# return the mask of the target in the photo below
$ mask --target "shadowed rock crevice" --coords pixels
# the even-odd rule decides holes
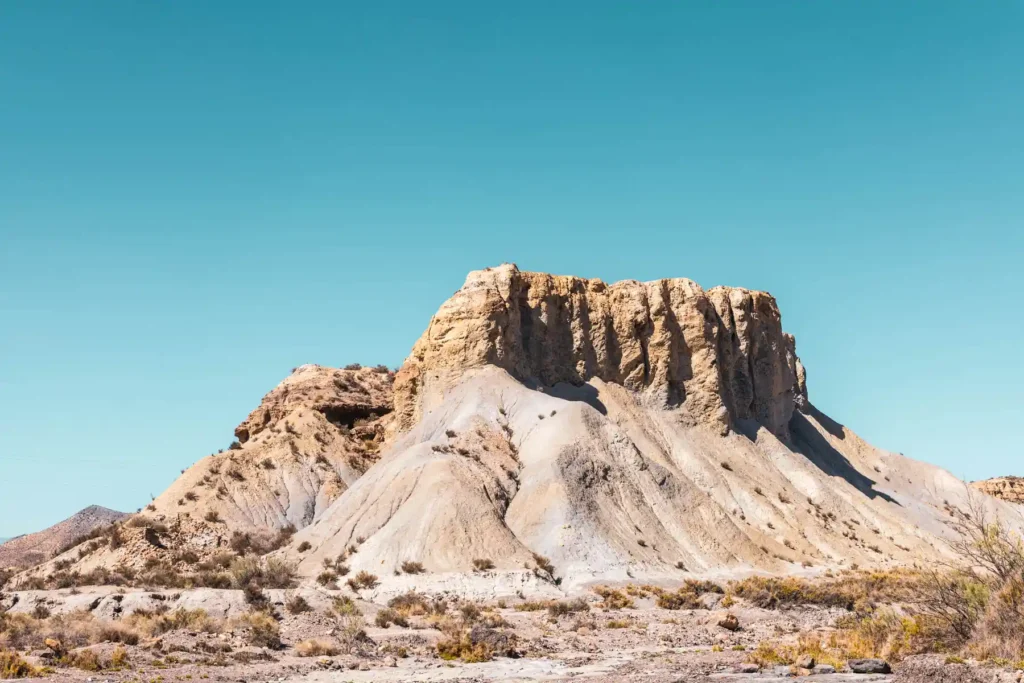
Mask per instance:
[[[349,404],[342,403],[338,404],[323,404],[315,407],[329,422],[337,426],[350,429],[356,426],[357,421],[372,419],[376,419],[391,412],[391,409],[382,409],[378,407],[355,406]]]

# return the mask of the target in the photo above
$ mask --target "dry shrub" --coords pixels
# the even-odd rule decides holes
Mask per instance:
[[[250,644],[259,647],[265,647],[278,650],[282,645],[280,638],[280,628],[275,619],[266,612],[254,610],[235,618],[235,622],[237,626],[247,630],[247,638]]]
[[[401,627],[408,627],[408,621],[405,616],[396,610],[391,608],[385,608],[378,611],[375,619],[375,624],[379,627],[384,628],[388,628],[392,623]]]
[[[285,607],[288,612],[292,614],[299,614],[311,611],[311,607],[306,599],[298,594],[290,597],[286,600]]]
[[[547,610],[549,615],[554,618],[576,613],[589,611],[590,607],[586,600],[582,598],[578,598],[568,601],[560,601],[554,602],[548,605]]]
[[[301,657],[333,656],[339,654],[339,648],[325,641],[316,639],[301,641],[295,646],[296,654]]]
[[[128,653],[124,647],[119,645],[119,646],[115,648],[111,655],[110,666],[111,669],[121,669],[129,667],[130,663]]]
[[[761,642],[755,650],[749,652],[747,656],[747,661],[755,664],[762,668],[772,667],[778,665],[790,665],[795,659],[795,654],[791,647],[781,646],[775,643],[767,642]]]
[[[603,599],[599,606],[603,609],[625,609],[634,607],[634,601],[621,591],[604,586],[598,586],[593,588],[593,592]]]
[[[980,659],[1011,659],[1019,661],[1024,655],[1024,582],[1021,577],[1014,577],[1004,583],[989,600],[985,610],[973,630],[969,649],[974,656]]]
[[[260,558],[249,556],[234,559],[229,569],[233,585],[237,588],[242,589],[252,586],[259,588],[288,588],[293,587],[295,583],[296,571],[294,565],[276,558]]]
[[[478,558],[473,560],[474,571],[486,571],[494,569],[495,565],[493,561],[489,559],[483,558]]]
[[[335,584],[338,578],[338,574],[331,570],[325,570],[318,575],[316,580],[320,585],[327,586]]]
[[[190,610],[182,608],[164,613],[145,610],[139,610],[123,618],[121,623],[136,632],[149,637],[161,635],[172,631],[181,630],[209,633],[219,633],[225,631],[225,625],[223,621],[212,617],[203,609]]]
[[[932,649],[971,653],[978,657],[1018,661],[1024,658],[1024,540],[1001,519],[993,517],[985,506],[983,496],[967,489],[966,509],[951,509],[950,525],[957,533],[957,538],[951,545],[959,557],[958,561],[948,566],[924,571],[915,596],[915,602]]]
[[[469,663],[488,661],[492,659],[494,654],[493,649],[489,643],[473,637],[474,631],[464,618],[442,617],[437,626],[446,636],[436,644],[438,655],[446,661],[459,660]]]
[[[352,599],[346,596],[339,596],[334,599],[332,605],[333,612],[340,616],[360,614],[358,608]]]
[[[265,555],[289,544],[297,529],[292,524],[280,529],[271,537],[259,534],[255,535],[244,532],[234,532],[229,542],[230,548],[240,555],[244,555],[250,553],[258,555]]]
[[[759,607],[770,609],[775,609],[803,605],[814,605],[852,609],[856,599],[848,587],[836,582],[814,582],[797,577],[775,577],[754,576],[728,584],[730,595],[738,596]]]
[[[554,578],[555,567],[548,558],[537,553],[533,553],[533,558],[539,570],[547,573],[549,577]]]
[[[14,652],[4,650],[0,650],[0,679],[15,679],[35,677],[39,675],[39,671]]]
[[[365,632],[365,620],[355,604],[351,599],[345,596],[335,598],[332,607],[332,615],[336,623],[336,636],[344,653],[349,654],[357,654],[363,651],[368,645],[372,644]]]
[[[544,611],[553,603],[549,600],[544,601],[525,601],[514,606],[516,611],[525,612]]]
[[[375,575],[365,571],[361,571],[347,581],[348,586],[354,591],[358,591],[362,589],[371,589],[379,585],[378,577]]]
[[[475,663],[489,661],[493,658],[493,652],[488,644],[484,642],[474,643],[468,634],[463,634],[458,637],[449,637],[438,642],[436,647],[439,657],[447,661],[458,660],[468,663]]]
[[[657,598],[656,603],[658,607],[671,610],[688,609],[697,609],[706,608],[705,604],[700,600],[700,596],[705,593],[722,593],[723,589],[715,583],[708,581],[687,579],[675,592],[657,591]]]
[[[797,643],[784,645],[771,642],[761,642],[757,648],[748,652],[747,661],[755,663],[762,667],[793,664],[800,655],[810,655],[817,663],[830,665],[839,670],[846,666],[846,656],[835,648],[834,642],[827,648],[823,643],[821,634],[811,632],[800,635]],[[742,646],[732,646],[734,651],[743,651],[747,648]]]
[[[431,604],[425,596],[414,591],[409,592],[395,597],[388,601],[388,607],[394,610],[405,617],[424,615],[433,612],[437,612],[436,606]],[[446,604],[440,601],[440,614],[446,611]]]
[[[57,662],[63,666],[75,668],[90,672],[97,672],[103,670],[104,667],[100,660],[99,655],[93,650],[89,649],[85,649],[67,653]]]
[[[478,620],[482,613],[478,605],[469,601],[465,601],[459,605],[458,610],[465,624],[470,624]]]
[[[890,609],[885,609],[868,616],[857,616],[851,615],[840,620],[838,624],[839,630],[830,636],[829,647],[838,652],[846,659],[865,658],[879,658],[891,661],[898,661],[911,654],[933,650],[942,631],[929,627],[929,619],[923,617],[903,616]]]
[[[845,657],[878,657],[896,661],[911,654],[933,652],[959,654],[1001,663],[1024,660],[1024,540],[1002,520],[993,518],[984,505],[984,498],[968,490],[965,510],[946,507],[953,520],[948,523],[959,534],[951,544],[959,558],[919,572],[852,572],[816,585],[797,579],[750,579],[730,585],[732,592],[762,606],[801,604],[854,607],[858,613],[839,619],[837,632],[830,638],[830,647]],[[903,603],[901,608],[874,609],[876,603]]]
[[[425,572],[424,566],[422,563],[410,561],[404,561],[401,565],[401,570],[407,574],[420,574]]]

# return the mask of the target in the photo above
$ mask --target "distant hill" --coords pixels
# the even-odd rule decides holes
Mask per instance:
[[[44,530],[6,540],[0,546],[0,567],[29,567],[50,559],[74,539],[89,533],[98,527],[127,518],[127,514],[97,506],[90,506],[61,522]]]

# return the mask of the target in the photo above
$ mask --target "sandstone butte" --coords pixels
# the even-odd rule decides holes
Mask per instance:
[[[82,571],[165,555],[187,569],[183,556],[200,560],[224,548],[233,531],[271,535],[282,529],[296,530],[274,554],[295,564],[309,581],[343,554],[352,573],[365,569],[381,579],[365,597],[384,598],[412,588],[477,596],[561,594],[598,581],[675,581],[690,577],[725,578],[753,573],[814,573],[829,568],[904,565],[948,556],[950,507],[974,503],[1013,522],[1016,505],[977,493],[945,470],[874,447],[818,410],[808,398],[807,375],[769,293],[726,287],[704,289],[687,279],[615,282],[524,272],[508,264],[470,273],[463,287],[442,304],[399,371],[301,366],[275,388],[236,430],[237,444],[194,464],[125,531],[126,543],[73,560]],[[403,573],[404,562],[422,563],[424,574]],[[52,572],[56,560],[25,574]]]

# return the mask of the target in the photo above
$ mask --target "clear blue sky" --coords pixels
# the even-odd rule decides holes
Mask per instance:
[[[434,311],[470,270],[513,260],[522,268],[615,279],[675,276],[768,290],[776,296],[807,368],[812,401],[874,444],[943,466],[970,479],[1021,471],[1024,214],[1024,5],[1020,2],[459,2],[66,2],[11,0],[0,9],[0,537],[31,531],[93,503],[132,511],[167,486],[184,466],[231,441],[233,428],[295,364],[400,363]]]

